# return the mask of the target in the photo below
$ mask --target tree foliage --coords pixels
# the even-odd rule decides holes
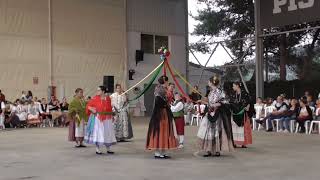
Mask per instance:
[[[193,35],[202,36],[203,38],[198,42],[190,45],[192,48],[198,51],[205,52],[210,51],[213,43],[211,41],[212,37],[224,37],[224,39],[231,39],[232,41],[225,42],[225,44],[230,50],[233,56],[240,60],[241,57],[246,57],[245,60],[254,55],[254,46],[249,47],[250,42],[254,40],[252,38],[254,35],[254,2],[251,0],[198,0],[198,3],[203,3],[206,7],[198,11],[198,15],[192,17],[199,22],[195,27]],[[317,63],[313,61],[318,56],[318,48],[320,45],[320,29],[297,32],[294,33],[271,36],[264,38],[264,53],[270,57],[270,66],[269,70],[277,72],[280,72],[280,80],[286,80],[286,67],[292,68],[299,74],[301,79],[308,77],[312,72],[312,64]],[[313,22],[267,29],[263,29],[264,33],[270,33],[296,29],[316,26],[320,25],[320,22]],[[245,53],[247,48],[251,48],[246,55]],[[238,61],[238,63],[243,63],[243,61]],[[304,52],[299,54],[297,51]]]

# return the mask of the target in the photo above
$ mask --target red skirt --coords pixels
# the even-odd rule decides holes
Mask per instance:
[[[177,133],[177,135],[184,135],[184,131],[185,125],[184,117],[176,117],[175,119],[174,117]]]
[[[71,141],[76,141],[75,132],[75,125],[76,127],[75,122],[73,119],[70,119],[69,124],[69,129],[68,140]]]
[[[176,149],[177,147],[177,140],[174,135],[173,131],[173,127],[171,123],[171,127],[169,123],[168,115],[165,109],[164,108],[161,112],[160,123],[160,129],[159,133],[154,133],[156,132],[152,131],[151,130],[150,137],[147,137],[146,149],[149,150],[163,150]]]
[[[251,127],[250,120],[247,114],[245,114],[244,119],[244,126],[242,127],[238,127],[237,125],[233,125],[233,128],[235,127],[236,128],[232,130],[234,131],[232,132],[237,134],[239,135],[240,133],[243,138],[241,138],[239,139],[235,137],[235,134],[234,135],[234,142],[236,145],[245,146],[251,144],[252,144],[252,131]]]

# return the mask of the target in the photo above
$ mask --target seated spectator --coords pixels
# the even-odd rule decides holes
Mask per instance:
[[[266,99],[265,105],[266,103],[266,107],[274,105],[273,104],[273,99],[269,97]]]
[[[55,100],[56,101],[57,100],[55,96],[53,95],[51,95],[49,103],[50,106],[52,106]]]
[[[311,95],[309,91],[305,91],[304,96],[307,97],[310,95]]]
[[[288,106],[284,101],[283,103],[283,98],[282,96],[278,96],[276,102],[275,106],[274,104],[275,109],[272,113],[266,116],[263,121],[264,122],[268,123],[268,127],[270,128],[266,130],[269,132],[273,131],[273,129],[272,120],[277,119],[278,119],[282,118],[285,114],[288,108]]]
[[[5,122],[5,126],[8,128],[15,128],[19,127],[20,123],[19,117],[16,115],[17,109],[17,104],[19,100],[16,100],[15,103],[11,104],[7,104],[6,109],[6,113],[7,117]]]
[[[36,105],[34,101],[31,101],[28,107],[28,124],[36,124],[36,125],[40,124],[40,110],[38,106]]]
[[[49,105],[49,111],[52,116],[53,124],[54,125],[59,125],[59,121],[58,118],[60,118],[62,114],[61,111],[60,105],[58,100],[57,99],[53,101],[51,105]],[[61,123],[61,120],[60,121]]]
[[[27,93],[26,97],[27,101],[32,101],[33,99],[33,95],[31,91],[29,90]]]
[[[311,109],[308,105],[307,99],[305,98],[301,98],[299,102],[300,104],[300,106],[298,114],[297,121],[299,123],[300,131],[298,132],[303,133],[305,133],[305,122],[309,120],[312,120],[313,118],[313,113]]]
[[[316,106],[315,115],[316,115],[315,118],[316,121],[320,121],[320,100],[319,98],[316,102]]]
[[[297,99],[293,98],[292,100],[291,98],[290,106],[289,110],[286,113],[281,119],[280,122],[280,131],[282,131],[282,130],[286,133],[290,132],[290,122],[291,120],[295,120],[298,115],[298,112],[299,108]]]
[[[67,100],[65,97],[62,99],[62,103],[60,105],[61,110],[62,114],[61,118],[61,122],[59,122],[60,126],[65,126],[67,120],[67,116],[69,104],[68,105]]]
[[[22,91],[22,96],[21,94],[20,100],[24,102],[25,101],[27,100],[27,96],[25,91]]]
[[[283,98],[283,102],[285,102],[289,107],[290,103],[289,101],[286,97],[286,94],[284,93],[283,93],[279,95]]]
[[[307,98],[307,102],[309,107],[314,107],[315,109],[316,103],[313,101],[313,97],[310,95],[305,98]]]
[[[26,127],[27,121],[26,123],[27,119],[27,117],[28,113],[27,115],[28,110],[27,106],[27,102],[26,101],[26,105],[23,100],[19,100],[17,107],[17,111],[16,114],[19,118],[20,122],[20,127],[22,126]]]
[[[0,102],[6,102],[5,96],[0,89]]]
[[[266,106],[263,102],[261,97],[258,97],[256,100],[256,104],[254,104],[254,108],[256,112],[257,115],[258,113],[259,117],[256,116],[257,119],[263,118],[265,116],[264,114],[264,110]],[[260,112],[257,112],[258,111]]]
[[[34,96],[33,101],[38,108],[38,109],[40,113],[41,105],[41,101],[37,99],[39,98],[35,97]]]
[[[44,98],[42,98],[40,106],[40,114],[43,120],[43,125],[44,127],[49,126],[51,126],[52,122],[51,121],[52,117],[49,111],[49,105],[47,104],[47,100]]]
[[[5,124],[4,126],[5,118],[5,105],[4,101],[1,101],[0,99],[0,128],[1,130],[5,129]]]
[[[184,105],[184,109],[186,117],[185,120],[185,122],[188,126],[191,122],[191,118],[193,113],[193,109],[194,105],[191,99],[192,98],[188,98],[187,97],[186,102]]]
[[[69,103],[68,105],[67,100],[65,97],[62,99],[62,104],[61,102],[60,107],[62,112],[67,112],[68,110]]]

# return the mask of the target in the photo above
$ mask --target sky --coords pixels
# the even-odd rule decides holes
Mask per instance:
[[[219,46],[209,62],[207,66],[218,66],[222,65],[227,62],[229,62],[232,60],[231,59],[221,46]],[[197,23],[190,15],[189,18],[189,43],[192,43],[197,42],[200,38],[201,37],[193,36],[190,34],[194,31],[194,27]],[[189,6],[188,8],[189,14],[196,15],[198,10],[204,7],[203,5],[197,3],[197,0],[188,0]],[[200,61],[201,65],[205,65],[205,64],[210,56],[210,54],[195,53],[195,55],[198,59]],[[192,54],[189,54],[189,59],[190,61],[195,63],[198,64],[198,63],[195,59]],[[222,40],[225,38],[220,38],[216,38],[213,40]]]

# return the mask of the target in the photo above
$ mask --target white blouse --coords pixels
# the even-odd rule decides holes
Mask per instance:
[[[116,92],[117,93],[114,93],[110,96],[111,100],[112,107],[116,109],[118,111],[122,110],[126,107],[123,106],[125,105],[127,101],[127,97],[124,95],[120,95],[120,94]]]

